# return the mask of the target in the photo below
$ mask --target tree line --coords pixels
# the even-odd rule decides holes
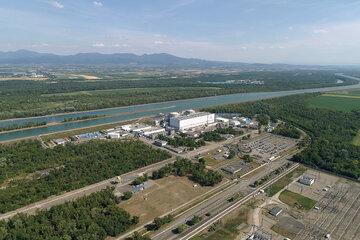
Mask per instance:
[[[307,148],[293,157],[293,160],[309,165],[315,168],[320,168],[355,179],[359,179],[360,175],[360,147],[352,144],[353,139],[360,128],[360,111],[353,111],[349,113],[325,109],[310,107],[306,102],[319,94],[301,94],[296,95],[258,101],[250,103],[232,104],[211,108],[207,110],[213,112],[240,113],[251,116],[261,113],[268,115],[272,119],[280,119],[304,130],[309,136],[309,143]]]
[[[130,228],[138,223],[139,219],[137,216],[132,217],[129,213],[117,206],[116,201],[116,197],[112,194],[113,189],[108,189],[83,197],[75,201],[63,204],[53,207],[48,210],[38,212],[34,215],[27,215],[21,214],[14,217],[7,221],[0,221],[0,240],[38,240],[43,239],[50,240],[103,240],[110,236],[114,237],[126,231]]]
[[[221,174],[212,170],[206,170],[205,166],[205,162],[203,160],[199,160],[199,163],[193,163],[192,161],[185,159],[179,159],[172,163],[167,165],[157,170],[152,173],[152,179],[159,179],[170,175],[181,176],[188,176],[189,179],[203,186],[213,186],[221,182],[223,178]]]
[[[27,141],[12,145],[1,145],[0,148],[0,184],[5,187],[0,189],[0,213],[7,212],[62,192],[80,188],[157,162],[161,161],[170,157],[168,153],[164,151],[156,149],[139,141],[128,140],[110,141],[95,140],[81,144],[68,144],[64,146],[57,146],[52,149],[44,149],[38,141]]]

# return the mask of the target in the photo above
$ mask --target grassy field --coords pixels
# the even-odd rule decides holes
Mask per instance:
[[[236,239],[237,236],[239,232],[239,230],[237,229],[239,225],[248,223],[247,222],[248,208],[243,208],[234,214],[230,215],[229,216],[225,222],[219,226],[219,228],[212,232],[206,233],[202,235],[192,238],[192,240],[232,240]]]
[[[289,190],[285,190],[280,194],[279,199],[284,203],[290,206],[298,209],[309,210],[314,207],[314,206],[316,203],[316,201],[314,200],[301,195],[290,191]]]
[[[212,154],[207,154],[203,156],[203,157],[205,161],[206,165],[212,167],[217,165],[223,162],[223,161],[216,160],[213,156]]]
[[[353,141],[353,144],[356,146],[360,146],[360,132],[359,130],[356,136]]]
[[[133,196],[130,200],[120,203],[119,206],[130,213],[140,217],[140,225],[152,221],[156,217],[160,216],[205,193],[211,189],[211,187],[193,187],[193,183],[185,177],[180,177],[171,176],[154,181],[152,181],[152,186],[145,190]]]
[[[360,97],[358,96],[344,95],[338,95],[334,94],[332,95],[321,95],[313,98],[308,101],[308,103],[311,107],[318,108],[323,108],[327,109],[343,111],[348,112],[356,109],[360,109]]]
[[[318,108],[322,108],[334,110],[344,111],[348,112],[356,109],[360,109],[360,90],[356,89],[357,90],[346,90],[329,93],[326,93],[319,96],[313,98],[308,101],[308,103],[311,107]]]
[[[306,168],[302,167],[298,167],[298,168],[286,175],[277,181],[269,187],[266,189],[265,189],[267,196],[271,197],[273,196],[280,191],[285,187],[290,184],[293,180],[294,179],[302,174],[306,171]]]

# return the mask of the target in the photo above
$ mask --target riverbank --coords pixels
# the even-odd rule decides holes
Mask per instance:
[[[135,119],[152,116],[162,113],[167,113],[175,111],[179,111],[191,108],[197,109],[220,105],[260,100],[298,94],[306,93],[325,92],[360,88],[360,84],[346,86],[309,89],[295,90],[287,91],[267,92],[247,93],[224,95],[209,97],[166,102],[137,105],[116,108],[95,110],[90,113],[94,115],[104,114],[108,116],[106,117],[98,119],[87,120],[80,122],[71,122],[60,125],[51,126],[43,128],[25,130],[4,134],[0,134],[0,142],[21,139],[43,135],[80,129],[99,126],[101,125],[112,124]],[[47,120],[52,121],[58,121],[69,115],[65,114],[59,116],[37,117],[39,121]],[[79,115],[73,114],[73,117],[78,117],[85,114],[83,111]],[[30,119],[26,118],[20,120],[25,122]]]

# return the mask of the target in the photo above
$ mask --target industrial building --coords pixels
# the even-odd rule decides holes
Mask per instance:
[[[273,208],[269,211],[270,214],[276,217],[283,211],[283,209],[277,206]]]
[[[181,114],[177,115],[174,113],[171,114],[169,118],[169,125],[177,130],[181,131],[184,130],[201,126],[214,123],[215,121],[215,114],[206,112],[197,112],[197,113],[192,110],[187,110],[184,114],[180,115]]]
[[[271,235],[263,233],[257,232],[255,233],[246,239],[249,240],[269,240],[273,239],[271,237]]]
[[[58,138],[60,139],[54,139],[53,142],[57,145],[65,145],[68,141],[69,140],[62,138]]]
[[[122,130],[112,130],[114,131],[110,131],[107,133],[107,137],[111,139],[119,139],[119,138],[127,136],[129,134],[126,131]]]
[[[229,123],[230,119],[222,117],[217,116],[216,119],[218,122]]]
[[[127,125],[123,125],[121,128],[126,131],[131,132],[138,133],[145,132],[143,131],[148,130],[152,128],[152,126],[148,125],[143,125],[139,124],[135,125],[130,125],[131,124]]]
[[[161,133],[165,133],[166,129],[165,131],[165,128],[157,127],[151,127],[151,128],[141,131],[142,135],[144,135],[146,137],[150,137],[154,135],[157,135]]]
[[[299,180],[299,182],[305,185],[310,186],[315,182],[315,178],[307,176],[302,176]]]
[[[222,170],[230,174],[235,174],[242,170],[242,166],[243,167],[241,163],[235,163],[231,165],[227,165],[221,168],[221,170]]]
[[[167,146],[167,141],[165,141],[157,139],[157,140],[154,141],[154,145],[161,147],[165,146],[166,144]]]

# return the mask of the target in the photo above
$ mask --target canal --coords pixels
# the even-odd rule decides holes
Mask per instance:
[[[19,125],[23,125],[30,122],[36,122],[59,123],[57,124],[43,127],[28,129],[24,129],[15,131],[0,133],[0,141],[7,141],[53,133],[81,128],[96,126],[96,125],[112,123],[144,117],[151,116],[161,113],[167,113],[175,111],[180,111],[186,109],[195,109],[208,107],[225,104],[245,102],[304,93],[324,92],[360,88],[360,84],[354,85],[322,88],[304,89],[286,91],[264,92],[231,94],[200,98],[147,104],[113,108],[88,111],[82,112],[63,114],[36,117],[5,120],[0,121],[0,127],[10,126],[15,124]],[[63,120],[69,118],[76,118],[91,115],[106,115],[106,117],[75,122],[66,122],[62,123]],[[355,79],[355,77],[343,75],[343,76]],[[360,81],[360,77],[356,79]]]

